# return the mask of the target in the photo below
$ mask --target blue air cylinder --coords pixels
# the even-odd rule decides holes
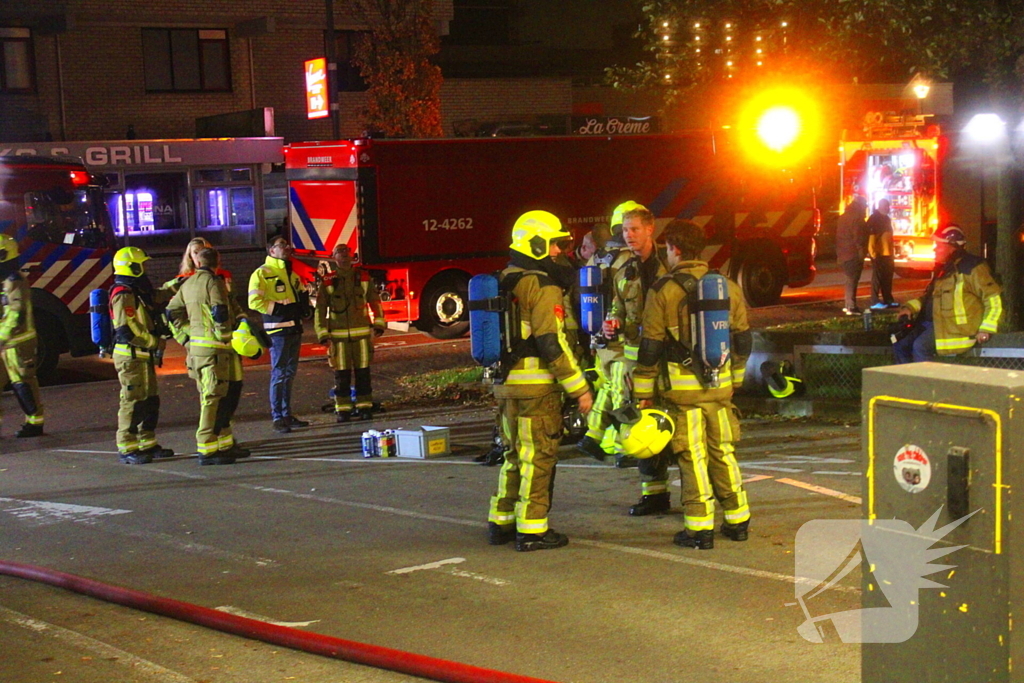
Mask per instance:
[[[501,316],[498,279],[493,274],[479,274],[470,279],[468,291],[471,345],[471,354],[475,361],[483,367],[489,367],[501,361],[502,344],[501,335]]]
[[[600,336],[605,316],[603,295],[601,291],[602,281],[601,268],[594,266],[584,266],[579,271],[579,276],[581,327],[588,334],[592,336]]]

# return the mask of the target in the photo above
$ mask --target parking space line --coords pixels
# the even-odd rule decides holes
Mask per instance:
[[[446,565],[457,564],[467,561],[463,557],[454,557],[420,565],[402,568],[385,572],[386,574],[399,575],[406,574],[418,571],[437,569]]]
[[[322,621],[319,619],[307,621],[292,622],[280,621],[261,615],[249,612],[245,610],[229,605],[214,607],[215,610],[249,619],[260,621],[274,625],[292,628],[303,628]]]
[[[804,489],[812,492],[830,496],[852,503],[858,504],[862,504],[862,498],[858,496],[854,496],[830,489],[799,481],[785,478],[777,478],[777,482]]]

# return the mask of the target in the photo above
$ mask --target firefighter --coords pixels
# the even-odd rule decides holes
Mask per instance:
[[[597,443],[597,435],[611,424],[610,412],[621,408],[631,400],[629,384],[630,373],[637,357],[645,296],[656,280],[668,271],[657,251],[653,236],[655,226],[653,214],[644,207],[630,209],[623,214],[622,236],[628,248],[617,261],[611,280],[611,298],[602,333],[606,339],[619,339],[614,349],[622,351],[607,363],[605,370],[606,381],[598,400],[598,407],[605,414],[592,417],[588,422],[588,432],[584,440],[584,450],[595,455],[607,449],[608,445]],[[616,454],[616,467],[637,466],[637,460],[622,455],[620,448],[613,444]],[[611,430],[612,439],[617,432]]]
[[[720,531],[731,540],[747,540],[750,512],[733,446],[740,436],[738,419],[732,401],[733,387],[742,384],[745,365],[752,345],[742,293],[734,282],[728,281],[731,358],[719,374],[719,387],[705,387],[693,367],[689,349],[693,346],[685,292],[671,275],[683,273],[699,278],[708,272],[708,264],[698,259],[706,242],[702,228],[689,221],[675,220],[664,231],[670,273],[655,284],[645,304],[638,362],[633,373],[634,394],[643,409],[653,407],[657,383],[660,378],[660,401],[676,425],[671,447],[681,471],[684,530],[675,535],[674,541],[678,546],[713,549],[715,500],[719,501],[724,509],[725,521]],[[668,502],[668,458],[661,458],[657,470],[643,477],[648,497],[658,495],[663,504]]]
[[[587,432],[577,446],[580,451],[602,461],[606,453],[615,453],[614,440],[610,412],[622,404],[621,392],[624,378],[616,374],[624,357],[623,342],[615,335],[592,341],[596,347],[596,366],[593,373],[602,378],[595,403],[595,408],[588,416]],[[586,265],[599,267],[602,274],[602,288],[606,305],[610,307],[614,298],[614,285],[615,275],[634,255],[625,245],[622,235],[623,217],[627,211],[646,208],[633,201],[627,201],[617,206],[613,211],[611,222],[611,238],[592,256]],[[628,465],[632,460],[616,460],[616,465]]]
[[[899,311],[901,317],[917,317],[913,329],[895,343],[893,348],[897,363],[930,361],[937,354],[941,356],[957,355],[979,344],[985,344],[997,329],[1002,312],[1001,288],[995,281],[987,262],[982,258],[966,252],[966,237],[959,225],[951,224],[936,231],[932,238],[935,245],[935,272],[922,297],[908,302]]]
[[[113,357],[121,388],[116,441],[120,459],[125,464],[147,464],[154,459],[174,456],[173,450],[159,447],[155,434],[159,416],[160,402],[155,367],[169,333],[158,319],[154,289],[144,271],[144,263],[150,259],[143,250],[137,247],[125,247],[116,252],[113,262],[115,278],[110,293],[111,315],[115,341]]]
[[[370,369],[374,343],[371,336],[378,337],[384,334],[386,324],[382,305],[375,286],[367,272],[353,267],[351,250],[347,244],[339,244],[333,249],[332,257],[337,267],[334,273],[324,277],[318,289],[314,320],[317,339],[327,347],[328,361],[335,374],[335,408],[338,423],[348,422],[351,418],[370,419],[376,406],[373,402]],[[355,381],[355,395],[353,400],[351,390],[353,374]],[[372,309],[372,318],[368,309]]]
[[[305,307],[305,294],[298,276],[292,269],[291,260],[293,248],[286,238],[277,235],[268,242],[268,255],[264,264],[255,270],[250,277],[248,292],[248,308],[263,314],[263,326],[271,341],[270,353],[271,357],[270,403],[274,430],[280,433],[288,433],[295,427],[305,427],[310,424],[291,415],[291,398],[293,381],[297,371],[301,348],[302,320]]]
[[[490,545],[502,545],[514,540],[516,550],[521,552],[559,548],[568,544],[568,537],[549,528],[548,518],[562,427],[562,390],[577,401],[582,413],[590,411],[594,397],[565,337],[564,321],[567,314],[564,304],[564,292],[547,272],[555,267],[554,260],[571,244],[570,235],[562,229],[560,219],[545,211],[529,211],[521,216],[513,227],[509,266],[500,275],[503,290],[512,292],[513,316],[520,325],[506,332],[515,336],[510,342],[517,351],[503,383],[494,384],[507,451],[505,463],[500,470],[497,492],[491,499],[488,530]]]
[[[14,237],[0,233],[0,279],[2,283],[0,294],[0,358],[13,392],[26,417],[23,425],[14,435],[19,438],[35,437],[43,434],[44,414],[36,373],[36,337],[30,289],[27,282],[19,273],[18,245]]]
[[[204,248],[197,253],[198,270],[184,281],[166,309],[168,318],[179,334],[187,334],[189,354],[189,374],[195,379],[200,396],[201,409],[196,438],[200,465],[232,465],[238,457],[245,457],[249,453],[235,445],[231,428],[231,421],[240,399],[242,387],[242,369],[239,356],[232,347],[232,332],[240,322],[238,306],[232,304],[224,280],[216,274],[220,258],[214,249]]]

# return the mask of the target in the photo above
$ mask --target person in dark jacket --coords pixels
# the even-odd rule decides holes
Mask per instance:
[[[892,284],[894,272],[894,254],[892,221],[890,217],[891,204],[888,199],[880,199],[874,211],[867,220],[866,229],[868,236],[868,252],[872,260],[871,309],[897,308],[898,304],[894,301],[892,293]]]
[[[838,264],[842,267],[845,277],[845,292],[843,313],[847,315],[859,315],[863,312],[857,305],[856,294],[864,263],[866,236],[866,222],[865,217],[867,202],[863,196],[857,195],[852,200],[838,220],[836,235],[836,255]]]

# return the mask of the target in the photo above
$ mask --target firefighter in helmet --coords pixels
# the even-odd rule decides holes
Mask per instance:
[[[27,282],[19,273],[18,245],[13,237],[0,233],[0,278],[2,285],[0,292],[0,361],[5,369],[15,396],[26,417],[25,422],[15,435],[20,438],[39,436],[43,434],[44,415],[36,372],[36,351],[37,343],[30,289]]]
[[[677,220],[667,225],[663,233],[670,272],[653,286],[645,304],[638,360],[633,374],[634,394],[643,409],[653,407],[657,384],[661,384],[659,399],[676,426],[670,445],[681,470],[684,529],[675,535],[674,544],[707,550],[714,546],[715,499],[724,507],[723,535],[738,542],[747,540],[750,512],[733,444],[739,439],[739,424],[732,401],[733,387],[742,384],[745,366],[752,344],[742,292],[734,282],[728,281],[731,358],[719,373],[718,387],[705,386],[692,361],[693,340],[686,294],[675,276],[686,274],[698,279],[709,271],[706,263],[699,260],[705,241],[703,229],[690,221]],[[668,509],[668,458],[652,458],[658,468],[642,473],[644,492],[641,504]]]
[[[516,338],[508,341],[519,351],[503,382],[492,387],[498,403],[507,450],[505,463],[500,470],[497,492],[491,499],[489,515],[489,544],[502,545],[514,540],[517,552],[560,548],[568,543],[567,537],[549,528],[548,515],[562,427],[562,391],[577,400],[582,413],[589,412],[593,402],[592,393],[565,336],[565,317],[572,314],[564,308],[564,291],[548,273],[557,267],[554,261],[571,243],[571,235],[564,231],[558,218],[545,211],[529,211],[521,216],[513,227],[509,266],[500,275],[501,289],[511,292],[514,303],[513,318],[519,321],[519,329],[505,331]]]
[[[110,303],[115,342],[113,356],[121,388],[116,442],[121,461],[126,464],[147,464],[154,459],[173,456],[173,451],[159,446],[155,433],[159,417],[160,402],[155,367],[170,333],[157,317],[157,304],[153,287],[144,271],[144,263],[150,259],[143,250],[137,247],[125,247],[116,252],[113,262],[115,280],[110,292]]]
[[[232,419],[240,400],[242,389],[242,365],[234,344],[236,328],[248,331],[248,322],[230,297],[224,279],[216,273],[219,263],[218,251],[204,247],[197,254],[198,268],[194,274],[185,279],[167,307],[168,318],[179,335],[187,334],[189,373],[196,382],[200,397],[200,417],[196,437],[200,465],[232,465],[237,458],[248,457],[249,451],[235,444],[232,431]]]
[[[351,250],[347,244],[338,244],[331,253],[337,269],[322,279],[318,291],[313,325],[319,342],[327,347],[329,364],[335,374],[335,409],[338,422],[347,422],[354,417],[358,419],[370,419],[374,411],[370,367],[373,351],[373,336],[383,335],[386,326],[382,304],[374,284],[366,271],[354,268]],[[351,398],[353,373],[355,381],[355,397]],[[368,309],[372,309],[372,318]]]

